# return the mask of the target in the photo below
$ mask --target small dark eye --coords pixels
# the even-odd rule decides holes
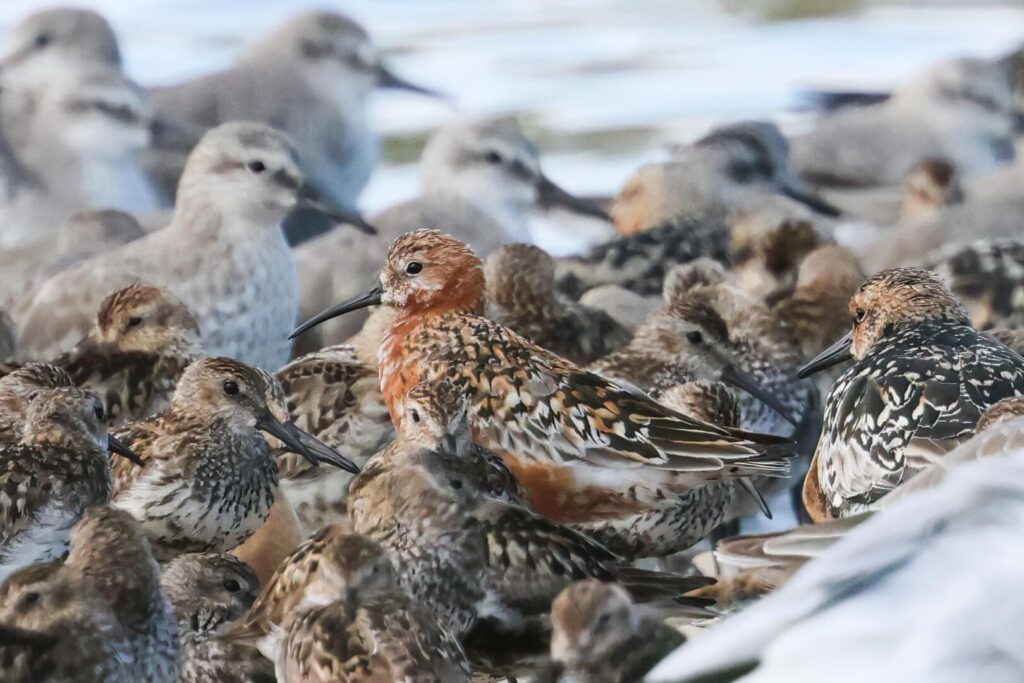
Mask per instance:
[[[686,337],[688,341],[694,344],[700,344],[703,340],[703,336],[701,332],[697,330],[687,332]]]
[[[225,380],[223,383],[223,389],[226,394],[231,395],[237,395],[239,392],[239,386],[235,381],[231,380]]]
[[[249,163],[247,167],[250,171],[256,174],[263,173],[266,169],[266,165],[261,161],[257,160]]]
[[[610,615],[607,613],[602,613],[598,619],[596,625],[598,629],[602,629],[608,626],[610,619]]]
[[[130,317],[127,321],[127,328],[133,328],[139,326],[143,322],[141,317]]]
[[[36,48],[43,48],[47,46],[50,42],[51,38],[48,34],[43,33],[36,36],[34,40],[34,44]]]
[[[487,162],[491,164],[501,164],[503,160],[501,155],[495,151],[488,151],[484,157]]]
[[[423,267],[421,263],[417,262],[411,262],[406,265],[405,270],[406,274],[415,275],[421,272]]]
[[[32,591],[23,595],[18,602],[16,609],[19,611],[26,611],[35,605],[40,601],[41,597],[40,593]]]
[[[94,407],[94,414],[97,419],[101,421],[105,419],[105,412],[104,408],[101,404],[97,403]]]
[[[461,480],[455,479],[450,482],[453,489],[457,490],[461,490],[463,486],[463,482]]]
[[[240,591],[241,587],[238,581],[233,578],[229,578],[224,581],[223,585],[225,589],[230,593],[236,593]]]
[[[410,413],[411,419],[412,419],[414,423],[419,423],[421,420],[420,416],[417,410],[416,409],[412,409]]]
[[[857,308],[855,312],[855,322],[859,323],[863,321],[866,315],[866,311],[861,308]]]

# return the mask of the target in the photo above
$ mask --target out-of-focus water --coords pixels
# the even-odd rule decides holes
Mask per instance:
[[[666,143],[693,139],[714,123],[737,118],[772,117],[791,129],[802,122],[793,112],[799,90],[808,86],[887,87],[935,60],[958,55],[993,56],[1024,40],[1024,4],[1017,2],[858,3],[868,7],[843,16],[779,22],[761,22],[747,13],[730,13],[714,0],[322,0],[314,4],[254,0],[78,0],[108,15],[121,37],[129,72],[144,85],[172,82],[227,65],[241,45],[303,7],[335,7],[362,22],[382,46],[392,52],[391,64],[404,76],[453,95],[456,109],[406,94],[381,93],[373,103],[372,120],[385,138],[388,157],[376,173],[360,204],[368,211],[416,193],[415,156],[426,132],[452,116],[514,112],[520,114],[540,144],[548,173],[573,191],[610,194],[639,163],[663,157]],[[4,0],[0,5],[0,30],[5,30],[26,13],[50,3],[33,0]],[[729,0],[729,8],[749,6],[759,0]]]

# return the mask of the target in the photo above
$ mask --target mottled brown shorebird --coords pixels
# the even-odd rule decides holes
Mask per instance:
[[[624,346],[630,339],[629,333],[605,312],[576,303],[556,291],[554,281],[554,263],[552,258],[539,247],[525,244],[503,246],[489,257],[484,266],[488,300],[488,316],[511,329],[537,345],[578,364],[587,364]]]
[[[55,561],[23,568],[0,585],[0,679],[12,683],[36,683],[40,681],[66,681],[70,683],[92,683],[96,681],[149,681],[153,683],[173,683],[178,673],[178,636],[173,614],[160,589],[160,574],[141,529],[127,514],[105,505],[88,509],[70,530],[70,551],[63,563]]]
[[[0,563],[0,578],[27,564],[60,558],[67,549],[68,528],[88,507],[109,502],[112,488],[108,449],[135,459],[134,455],[107,433],[103,405],[95,395],[74,386],[54,389],[41,389],[27,407],[19,441],[0,445]]]
[[[117,425],[151,416],[165,409],[169,404],[178,379],[185,369],[201,352],[200,330],[194,317],[186,305],[167,289],[137,283],[111,293],[101,303],[92,329],[73,349],[57,358],[53,363],[66,370],[76,384],[96,392],[105,402],[111,424]]]
[[[12,370],[10,374],[0,378],[0,443],[18,442],[21,438],[21,432],[28,407],[32,399],[40,390],[75,386],[71,379],[64,370],[46,363],[29,363]]]
[[[173,610],[178,626],[181,670],[178,676],[178,683],[272,683],[276,681],[273,663],[252,647],[217,637],[220,633],[249,609],[260,591],[260,585],[252,569],[233,555],[218,553],[188,553],[177,557],[163,568],[161,578],[163,591]]]
[[[257,642],[261,650],[277,664],[278,680],[315,682],[381,680],[469,681],[469,667],[459,642],[441,627],[423,604],[413,600],[399,587],[393,562],[381,546],[365,537],[345,532],[339,525],[332,525],[321,530],[291,554],[271,579],[243,621],[228,637]]]
[[[565,683],[584,681],[591,683],[626,683],[640,680],[659,661],[685,642],[684,636],[652,615],[644,614],[620,585],[592,580],[587,580],[570,584],[557,596],[551,607],[552,634],[550,652],[554,667],[550,680]]]
[[[462,637],[480,622],[494,620],[499,628],[515,630],[546,614],[555,595],[570,582],[588,577],[623,581],[639,599],[673,601],[678,610],[703,612],[704,603],[682,595],[702,584],[700,580],[631,568],[621,557],[577,531],[550,521],[511,501],[491,493],[501,483],[468,439],[447,435],[429,445],[430,436],[424,416],[432,414],[431,385],[422,385],[409,393],[398,439],[370,461],[350,487],[349,508],[353,529],[380,542],[393,554],[402,584],[417,600],[429,606],[443,624]]]
[[[263,431],[316,463],[322,456],[357,471],[354,465],[288,423],[281,390],[270,375],[228,358],[205,358],[190,365],[180,379],[168,409],[158,415],[125,426],[115,433],[143,459],[140,466],[116,467],[113,504],[129,512],[143,526],[158,558],[166,561],[183,552],[228,551],[250,536],[267,517],[278,488],[277,467]],[[279,404],[271,400],[276,394]]]

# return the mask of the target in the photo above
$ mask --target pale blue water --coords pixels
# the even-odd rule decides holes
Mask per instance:
[[[431,101],[396,93],[381,93],[373,103],[372,120],[384,136],[423,133],[456,114],[521,113],[534,130],[542,130],[541,145],[547,172],[573,191],[611,193],[637,164],[663,157],[665,143],[690,140],[715,123],[734,118],[771,117],[792,128],[802,121],[791,112],[799,89],[816,85],[884,87],[902,79],[936,59],[959,55],[994,56],[1024,39],[1024,4],[973,1],[878,4],[852,16],[765,24],[722,10],[721,3],[707,0],[328,0],[314,4],[247,0],[83,0],[109,17],[121,36],[129,72],[144,85],[171,82],[226,65],[244,42],[302,7],[335,7],[359,19],[392,55],[392,65],[404,76],[453,95],[458,111]],[[369,211],[416,192],[415,166],[385,162],[377,171],[360,204]],[[0,32],[32,9],[51,3],[26,0],[0,1]],[[581,133],[594,133],[599,139],[578,140]],[[619,134],[640,128],[639,135]]]

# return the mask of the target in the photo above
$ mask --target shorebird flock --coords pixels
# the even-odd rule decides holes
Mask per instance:
[[[1024,47],[995,59],[957,58],[932,67],[887,93],[813,92],[819,111],[808,131],[788,136],[770,121],[727,121],[628,178],[614,197],[583,199],[562,190],[543,170],[538,150],[514,118],[459,120],[440,127],[422,149],[420,195],[365,219],[355,207],[379,155],[365,103],[377,87],[443,98],[392,73],[366,29],[327,10],[298,15],[250,46],[230,68],[176,86],[146,89],[124,75],[116,32],[96,12],[59,7],[25,17],[6,37],[0,72],[0,681],[7,683],[510,681],[622,683],[633,681],[1020,681],[1024,597],[1018,567],[1024,544]],[[552,257],[531,242],[530,216],[556,208],[607,224],[608,239],[572,256]]]

